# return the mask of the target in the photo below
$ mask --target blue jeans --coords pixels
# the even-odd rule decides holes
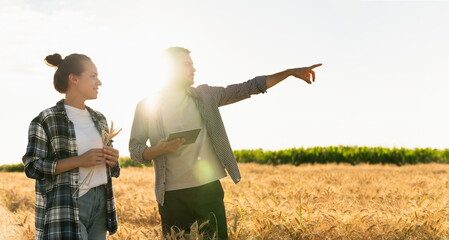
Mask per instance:
[[[79,198],[79,214],[82,240],[106,240],[106,234],[107,214],[105,192],[105,185],[102,185],[91,189],[85,194]]]

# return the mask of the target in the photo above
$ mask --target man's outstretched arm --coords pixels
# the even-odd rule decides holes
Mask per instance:
[[[267,89],[275,85],[290,76],[294,76],[303,80],[310,84],[315,80],[315,73],[313,69],[322,65],[323,64],[316,64],[309,67],[298,68],[294,68],[270,75],[263,76],[259,76],[255,78],[248,81],[242,83],[229,85],[226,87],[210,87],[206,85],[201,85],[197,88],[201,91],[204,88],[208,89],[208,91],[216,100],[218,106],[222,106],[234,103],[248,98],[254,94],[264,93]]]
[[[290,76],[294,76],[295,77],[303,80],[309,84],[310,84],[315,81],[315,73],[313,69],[322,65],[323,64],[316,64],[309,67],[298,68],[294,68],[290,69],[277,73],[271,75],[267,75],[266,78],[267,89],[270,88]]]

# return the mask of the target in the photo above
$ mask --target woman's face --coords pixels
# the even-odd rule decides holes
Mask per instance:
[[[87,100],[90,99],[96,99],[98,94],[98,89],[102,84],[98,77],[98,73],[97,69],[95,65],[92,61],[82,61],[83,66],[84,68],[84,72],[78,76],[76,76],[77,80],[77,83],[75,87],[81,96]]]

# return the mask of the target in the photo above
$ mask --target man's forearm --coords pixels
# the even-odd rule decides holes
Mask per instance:
[[[271,75],[267,75],[266,78],[267,89],[270,88],[275,85],[282,81],[288,77],[292,75],[291,71],[292,70],[288,69]]]
[[[156,146],[152,147],[149,147],[145,149],[142,155],[143,160],[148,161],[150,161],[158,157],[164,153],[161,149],[160,147]]]

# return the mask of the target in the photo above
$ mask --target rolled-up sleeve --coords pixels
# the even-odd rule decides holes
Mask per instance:
[[[146,117],[148,113],[146,107],[145,109],[146,103],[145,99],[144,101],[139,102],[136,108],[130,136],[129,144],[129,148],[130,156],[132,160],[140,163],[147,163],[152,161],[145,161],[143,158],[143,154],[146,148],[148,147],[146,143],[149,138],[148,131],[148,121]]]
[[[25,172],[27,177],[38,180],[53,180],[55,176],[55,171],[57,162],[56,159],[50,159],[48,155],[48,139],[45,131],[41,124],[37,121],[33,120],[30,125],[29,129],[28,138],[28,143],[27,147],[26,152],[22,159],[25,167]]]
[[[111,172],[111,177],[113,177],[118,178],[120,175],[120,165],[118,161],[117,161],[116,165],[113,167],[111,169],[110,174]]]
[[[226,87],[211,87],[212,93],[214,95],[219,106],[221,106],[234,103],[242,100],[251,97],[251,95],[262,93],[266,93],[267,87],[266,80],[266,76],[259,76],[252,79],[242,83],[229,85]]]

